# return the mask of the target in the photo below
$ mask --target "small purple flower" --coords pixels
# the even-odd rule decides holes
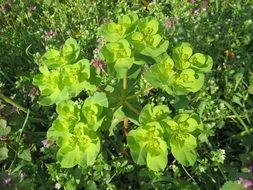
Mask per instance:
[[[10,112],[13,113],[18,112],[18,108],[14,106],[13,105]]]
[[[30,91],[28,95],[28,96],[32,98],[35,94],[36,94],[37,90],[34,86]]]
[[[94,50],[94,54],[99,54],[100,50],[100,48],[95,48]]]
[[[91,62],[91,63],[95,68],[99,70],[99,72],[103,71],[105,68],[105,64],[102,60],[98,59],[93,59]]]
[[[193,14],[199,14],[200,13],[200,9],[194,9],[193,12]]]
[[[245,179],[241,177],[239,177],[239,183],[241,184],[246,188],[252,188],[253,186],[253,180],[251,179]]]
[[[47,139],[42,140],[41,142],[43,145],[43,147],[49,147],[52,143],[53,142]]]
[[[170,17],[166,19],[165,24],[167,28],[172,28],[174,25],[174,19],[171,17]]]

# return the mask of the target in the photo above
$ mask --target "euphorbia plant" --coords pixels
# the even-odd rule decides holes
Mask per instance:
[[[58,115],[47,133],[47,138],[56,142],[59,147],[57,158],[62,167],[69,168],[78,165],[82,167],[93,165],[97,156],[100,152],[102,133],[107,131],[111,132],[117,127],[127,128],[129,120],[133,129],[125,132],[132,159],[136,164],[145,165],[150,169],[156,171],[163,171],[168,163],[168,154],[172,154],[179,163],[186,166],[193,165],[197,157],[196,149],[197,141],[193,132],[202,125],[196,113],[180,113],[170,111],[168,105],[141,105],[138,98],[141,94],[155,88],[162,90],[173,96],[185,95],[199,91],[204,83],[205,74],[211,70],[213,60],[210,56],[199,53],[193,53],[193,47],[188,43],[182,43],[172,49],[170,57],[169,42],[164,38],[162,25],[153,17],[140,18],[133,13],[119,17],[118,23],[111,22],[102,26],[100,32],[106,43],[101,49],[100,56],[106,65],[102,73],[96,72],[87,59],[80,59],[79,53],[80,49],[76,41],[72,38],[68,39],[60,50],[49,49],[42,57],[39,65],[41,74],[35,75],[33,83],[39,87],[41,94],[41,104],[46,106],[56,104],[56,111]],[[72,97],[77,97],[81,91],[86,91],[88,96],[84,101],[72,101]],[[147,89],[135,90],[140,80],[145,80],[149,85]]]

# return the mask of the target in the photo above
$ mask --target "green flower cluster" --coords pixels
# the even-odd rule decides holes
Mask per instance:
[[[193,51],[191,45],[187,43],[182,43],[174,48],[172,52],[172,58],[166,53],[156,57],[156,62],[144,75],[145,79],[151,84],[155,87],[160,88],[164,90],[168,93],[172,95],[186,95],[191,92],[195,92],[199,91],[202,87],[204,83],[204,78],[205,80],[204,74],[210,71],[214,62],[210,56],[199,53],[193,54]]]
[[[142,165],[147,165],[149,169],[156,171],[160,171],[164,169],[167,165],[168,149],[170,149],[172,154],[179,163],[186,166],[194,165],[197,155],[196,150],[196,139],[191,133],[197,129],[200,125],[197,118],[195,114],[190,115],[188,114],[180,114],[174,117],[174,119],[170,118],[167,114],[170,112],[168,106],[160,105],[153,107],[149,104],[143,108],[140,114],[139,118],[140,126],[136,129],[129,132],[127,140],[130,148],[130,152],[135,163]]]
[[[53,49],[48,50],[41,58],[40,68],[39,69],[41,73],[35,76],[33,80],[33,84],[38,86],[40,90],[42,98],[40,103],[45,106],[54,104],[54,103],[58,104],[62,101],[67,100],[78,95],[82,90],[95,90],[95,86],[91,85],[88,81],[90,77],[90,65],[89,61],[85,59],[79,60],[78,59],[80,48],[77,43],[74,39],[70,38],[65,43],[63,47],[60,51]]]
[[[100,140],[96,132],[101,125],[105,117],[101,115],[103,111],[103,105],[98,102],[95,103],[94,96],[87,99],[81,106],[77,104],[70,100],[63,101],[57,105],[56,109],[58,116],[49,129],[47,133],[47,139],[55,141],[60,148],[57,154],[57,159],[60,163],[62,167],[66,168],[70,168],[76,166],[74,165],[88,166],[93,164],[100,150]]]
[[[105,24],[101,29],[102,36],[103,36],[107,43],[105,45],[101,50],[101,56],[107,64],[109,70],[116,73],[118,78],[124,78],[127,74],[128,70],[132,67],[133,64],[139,65],[147,63],[145,60],[145,57],[155,57],[167,51],[168,45],[168,41],[163,39],[159,32],[160,27],[159,23],[156,19],[149,17],[139,19],[135,13],[130,13],[130,14],[119,17],[118,22],[114,23],[115,22]]]

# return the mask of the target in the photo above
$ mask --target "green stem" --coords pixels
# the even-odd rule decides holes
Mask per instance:
[[[127,89],[127,77],[124,77],[123,80],[123,86],[122,97],[124,101],[126,99]]]
[[[218,167],[218,168],[222,175],[225,181],[227,181],[227,177],[226,176],[222,170],[219,164]]]
[[[127,97],[126,100],[132,99],[140,95],[150,91],[150,90],[154,89],[154,87],[150,87],[146,89],[138,92],[133,95]]]
[[[231,110],[236,117],[244,128],[244,129],[248,134],[250,131],[248,127],[244,122],[239,115],[231,105],[227,102],[223,100],[220,100],[221,102],[225,104],[227,108]]]
[[[131,110],[136,114],[139,115],[140,113],[136,108],[129,103],[130,102],[125,101],[124,104]]]
[[[24,122],[20,131],[19,140],[20,142],[20,138],[21,139],[24,128],[28,120],[30,112],[30,110],[28,109],[26,117]]]
[[[191,179],[195,184],[196,182],[193,178],[188,172],[183,165],[181,165],[183,169],[186,173]]]
[[[24,128],[25,127],[29,117],[30,112],[28,108],[27,113],[27,114],[24,122],[21,129],[20,128],[20,133],[18,137],[18,141],[19,143],[22,137],[22,135]],[[17,151],[13,151],[15,152],[14,158],[10,165],[8,169],[9,171],[11,169],[16,160],[17,156],[18,155],[20,146],[17,146]]]
[[[98,91],[103,92],[107,95],[114,98],[118,100],[121,100],[121,97],[118,96],[113,93],[107,91],[100,87],[98,87]]]
[[[7,97],[0,93],[0,99],[4,100],[5,102],[11,104],[11,105],[16,107],[18,109],[24,112],[24,113],[28,113],[28,109],[27,109],[13,101],[13,100]],[[35,114],[36,113],[30,112],[31,113]]]

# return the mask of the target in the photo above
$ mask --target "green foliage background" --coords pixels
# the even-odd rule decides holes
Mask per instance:
[[[150,2],[137,0],[129,1],[85,1],[55,0],[22,1],[0,0],[0,96],[1,156],[0,187],[10,189],[17,188],[24,189],[51,189],[58,185],[67,189],[187,189],[204,189],[208,187],[212,189],[220,189],[226,181],[233,181],[224,185],[223,189],[229,188],[229,184],[237,183],[238,178],[252,179],[252,173],[247,171],[253,158],[252,145],[252,119],[253,113],[252,109],[253,79],[252,72],[253,36],[253,2],[249,0],[235,1],[220,1],[216,0],[204,1],[196,0],[193,4],[187,1],[163,0]],[[33,87],[32,82],[33,76],[38,73],[38,68],[35,62],[47,50],[51,48],[57,49],[70,37],[75,38],[80,46],[80,54],[88,59],[96,58],[96,48],[100,48],[103,42],[98,38],[101,24],[111,21],[115,21],[118,16],[128,13],[129,10],[137,12],[139,16],[154,16],[167,27],[166,35],[172,48],[179,42],[186,41],[193,45],[195,51],[212,56],[214,64],[212,71],[207,77],[205,86],[197,93],[186,98],[173,98],[160,90],[150,92],[140,99],[143,105],[147,103],[156,104],[162,103],[168,105],[172,111],[184,105],[186,109],[193,110],[200,115],[203,125],[202,133],[198,137],[199,142],[197,149],[199,159],[193,167],[184,167],[169,157],[169,163],[165,171],[161,173],[150,171],[144,167],[135,165],[132,160],[126,147],[126,141],[120,129],[112,136],[108,134],[103,134],[102,151],[94,165],[85,169],[76,168],[70,169],[62,169],[56,159],[57,146],[53,145],[43,147],[41,141],[46,138],[46,132],[56,117],[55,107],[41,107],[38,103],[38,92],[32,96],[28,96]],[[6,185],[4,179],[11,178],[11,183]],[[80,94],[80,99],[86,98],[88,94]],[[223,154],[221,150],[225,150],[225,159],[223,163]],[[18,108],[18,113],[13,109],[12,105]],[[144,82],[137,87],[146,87]]]

